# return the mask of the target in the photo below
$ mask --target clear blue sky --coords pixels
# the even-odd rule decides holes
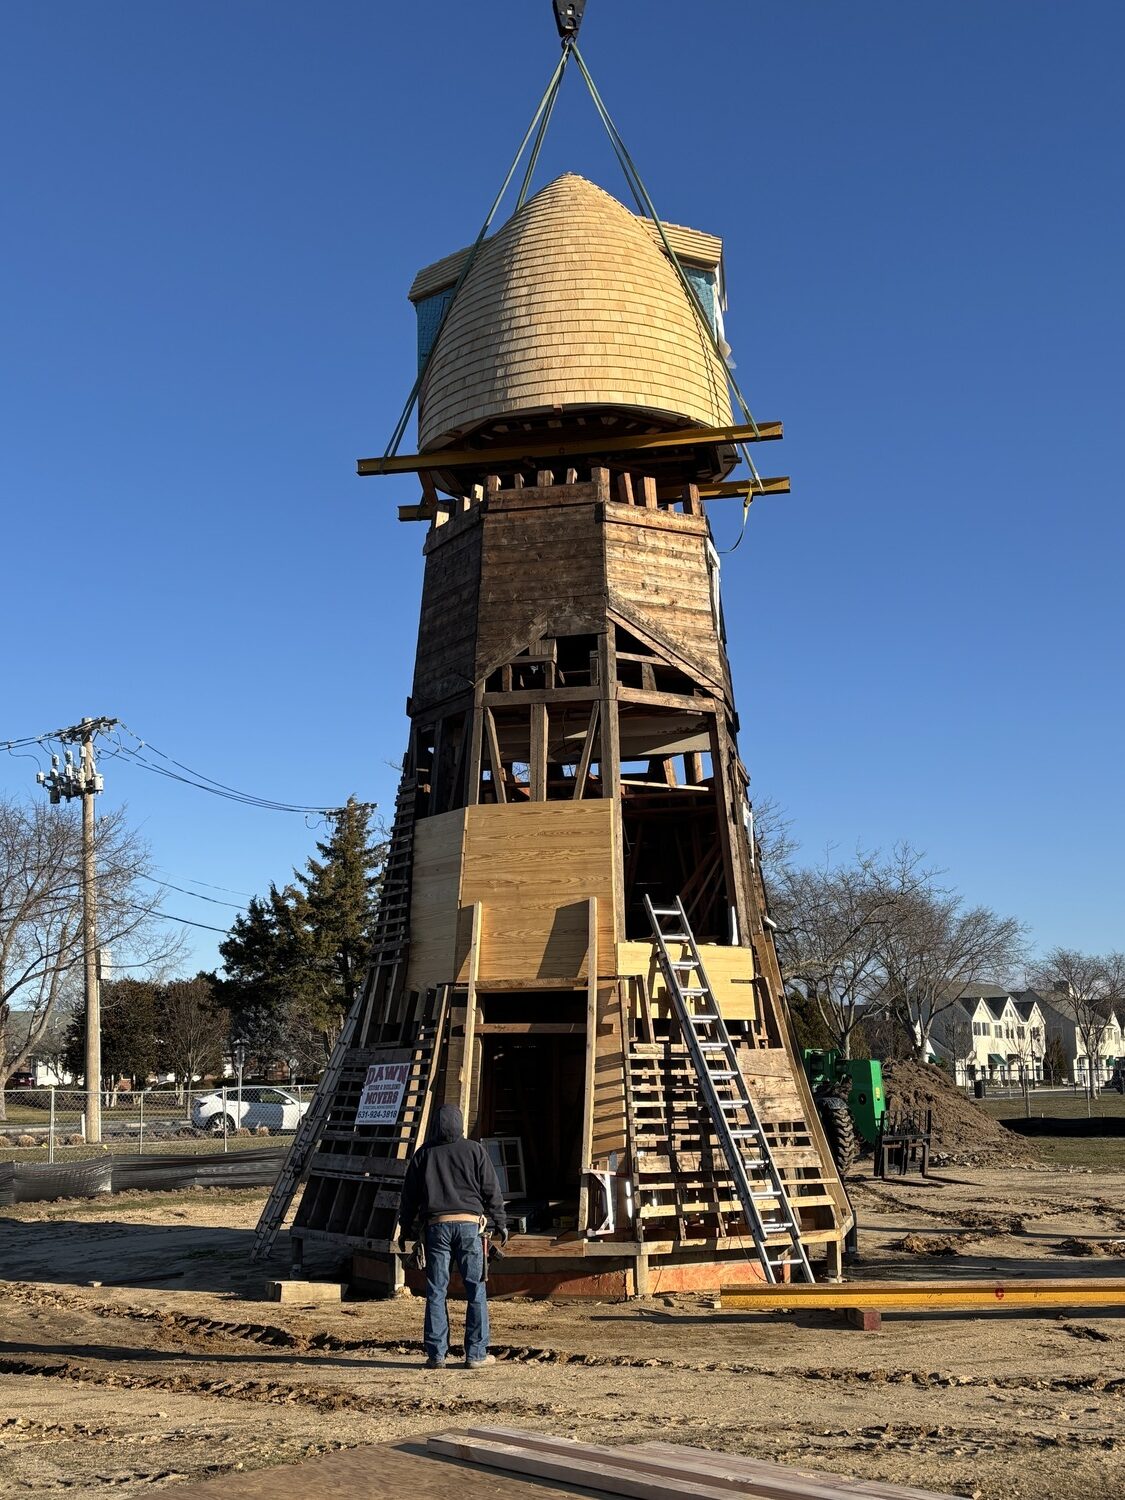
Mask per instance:
[[[793,497],[760,502],[723,576],[745,756],[757,791],[785,805],[806,853],[910,838],[976,900],[1027,920],[1039,945],[1123,946],[1122,686],[1123,122],[1120,79],[1125,13],[1118,3],[948,0],[946,4],[589,0],[582,49],[663,216],[724,236],[731,304],[727,328],[755,415],[787,423],[764,468],[793,474]],[[395,524],[394,505],[417,498],[411,483],[355,479],[354,459],[382,450],[414,374],[413,314],[404,296],[415,269],[473,237],[557,55],[549,0],[413,4],[62,0],[6,6],[0,127],[6,147],[0,475],[4,505],[2,740],[104,712],[208,775],[282,800],[332,805],[353,792],[389,807],[402,748],[421,576],[422,528]],[[256,892],[303,860],[315,837],[300,818],[242,808],[133,770],[123,757],[105,762],[108,804],[126,800],[168,879]],[[571,169],[624,193],[578,76],[569,76],[537,182]],[[230,912],[169,892],[167,910],[221,925]],[[35,765],[0,754],[0,790],[28,788]],[[738,516],[712,507],[720,546],[735,538]],[[213,963],[215,934],[194,932],[198,962]]]

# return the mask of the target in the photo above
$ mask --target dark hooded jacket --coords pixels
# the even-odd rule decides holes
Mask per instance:
[[[406,1236],[438,1215],[461,1213],[483,1215],[496,1230],[504,1230],[507,1224],[504,1203],[496,1172],[485,1149],[480,1143],[465,1138],[461,1109],[454,1105],[442,1105],[438,1112],[435,1130],[430,1141],[412,1157],[403,1184],[400,1211],[400,1231]]]

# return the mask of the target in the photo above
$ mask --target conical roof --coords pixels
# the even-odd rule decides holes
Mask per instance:
[[[457,441],[490,421],[512,415],[594,408],[639,408],[664,424],[723,426],[732,422],[726,372],[651,227],[603,190],[575,174],[565,174],[537,193],[481,248],[442,329],[420,397],[420,449],[427,450]]]

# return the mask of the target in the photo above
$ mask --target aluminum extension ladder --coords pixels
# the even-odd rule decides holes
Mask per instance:
[[[762,1126],[730,1036],[708,980],[680,897],[672,908],[656,908],[646,894],[645,906],[655,937],[659,959],[714,1128],[720,1142],[767,1283],[777,1284],[788,1267],[791,1280],[813,1282],[813,1273],[800,1236],[800,1228]],[[682,945],[688,956],[673,957],[668,944]],[[691,983],[692,974],[698,975],[698,983]]]

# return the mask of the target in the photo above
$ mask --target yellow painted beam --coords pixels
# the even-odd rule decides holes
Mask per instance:
[[[757,433],[749,424],[717,428],[681,428],[658,433],[615,434],[607,427],[595,438],[556,443],[531,441],[518,446],[436,450],[426,454],[400,455],[388,458],[374,457],[357,460],[357,471],[360,476],[453,469],[461,467],[484,468],[506,468],[535,460],[558,460],[583,455],[656,450],[762,441],[781,440],[784,425],[780,422],[757,423]],[[551,465],[537,462],[535,467],[547,467]]]
[[[1125,1306],[1125,1279],[1093,1277],[1003,1281],[949,1279],[923,1282],[863,1282],[729,1288],[720,1292],[723,1310],[749,1311],[818,1309],[827,1310],[873,1309],[883,1311],[926,1311],[961,1308],[982,1310],[1076,1308]]]

